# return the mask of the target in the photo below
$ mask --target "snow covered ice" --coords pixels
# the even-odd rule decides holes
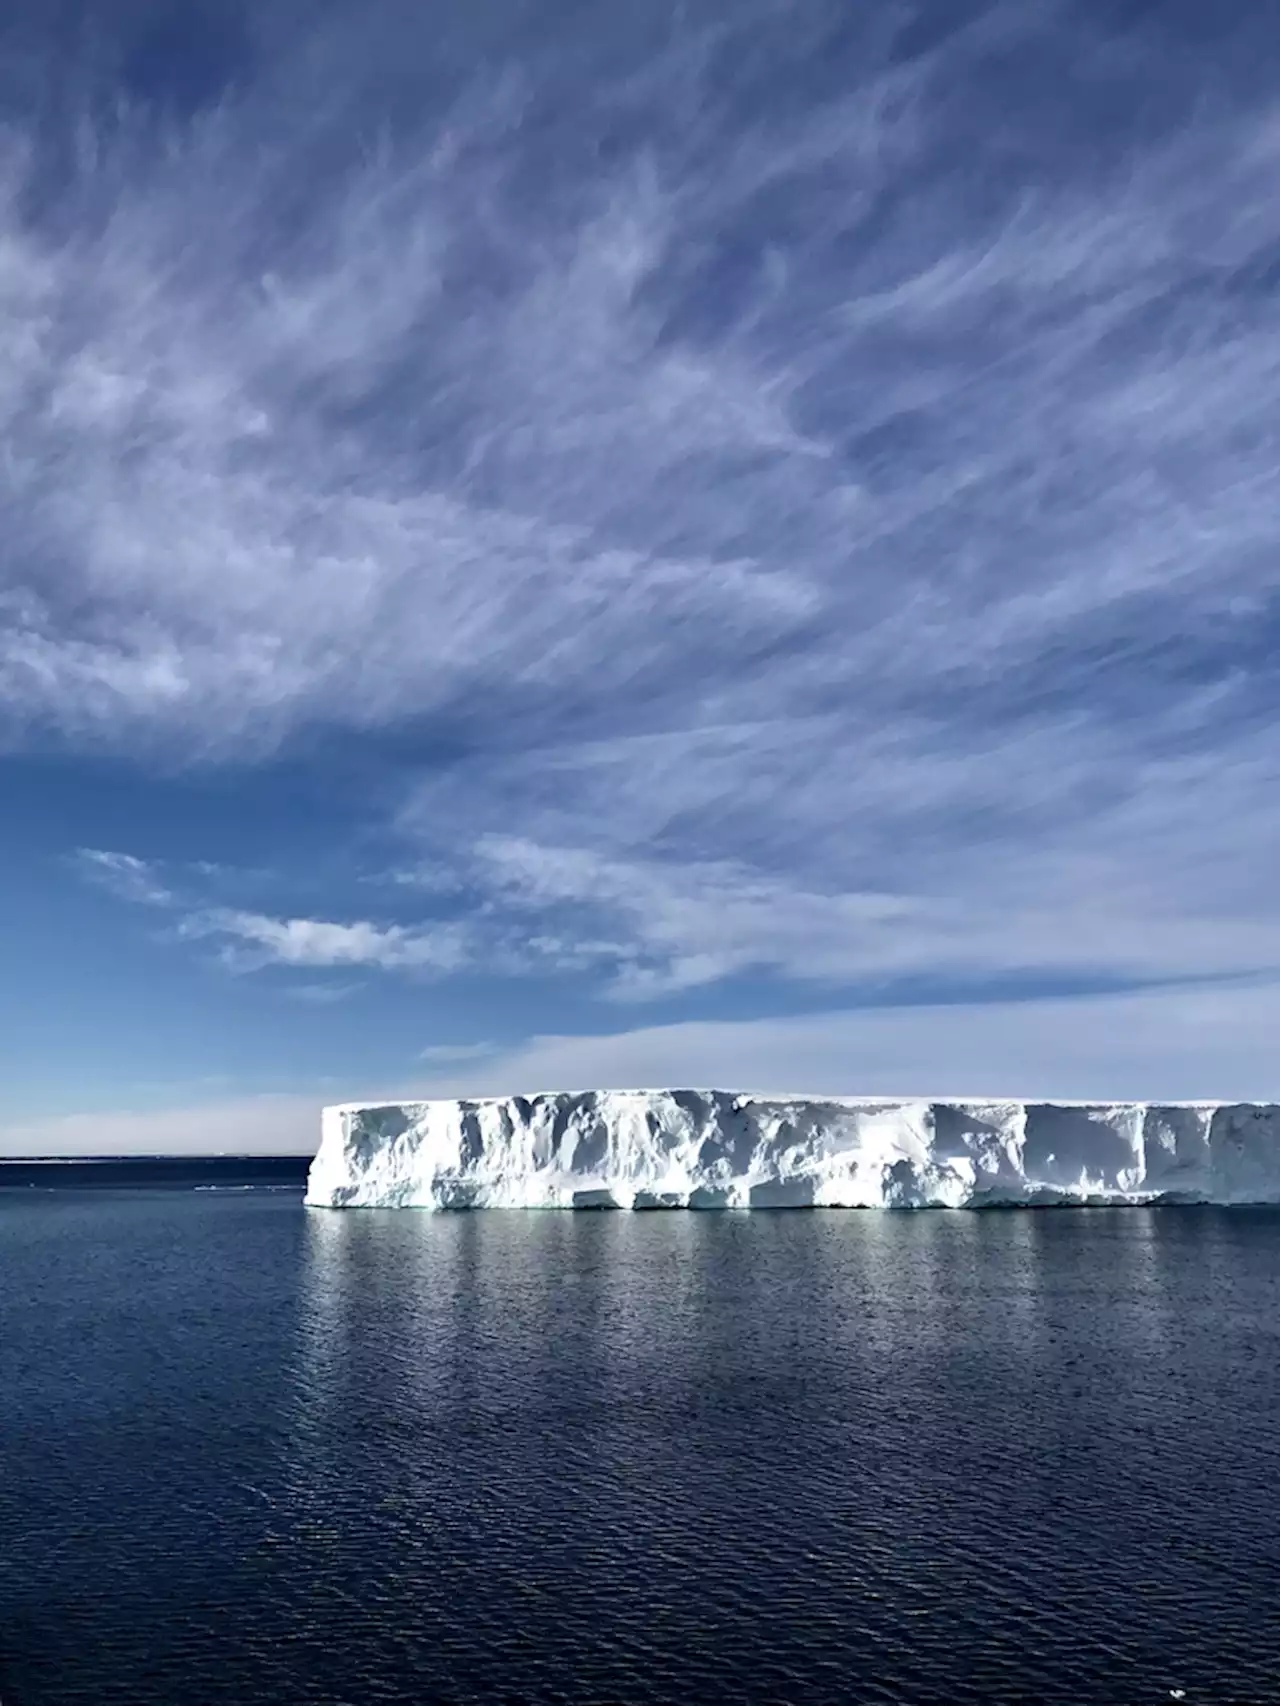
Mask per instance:
[[[654,1090],[561,1092],[502,1098],[331,1107],[323,1110],[321,1143],[310,1170],[306,1201],[325,1207],[520,1208],[974,1207],[1000,1203],[1192,1201],[1222,1203],[1280,1202],[1280,1105],[1237,1103],[1105,1103],[902,1100],[743,1095],[716,1091]]]

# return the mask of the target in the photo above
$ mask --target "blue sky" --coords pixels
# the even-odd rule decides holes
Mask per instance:
[[[1276,638],[1280,353],[1280,39],[1273,9],[1159,4],[544,4],[128,4],[15,12],[0,33],[0,1150],[305,1147],[321,1100],[673,1080],[837,1092],[1280,1096]]]

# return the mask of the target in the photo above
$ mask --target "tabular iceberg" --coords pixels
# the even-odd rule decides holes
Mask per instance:
[[[999,1203],[1196,1201],[1218,1203],[1280,1202],[1280,1105],[889,1100],[745,1095],[714,1091],[657,1090],[551,1093],[501,1098],[325,1108],[320,1146],[310,1170],[306,1202],[325,1207],[517,1208],[976,1207]]]

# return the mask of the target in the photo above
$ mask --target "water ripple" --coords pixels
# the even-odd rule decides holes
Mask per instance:
[[[1001,1217],[773,1214],[715,1217],[309,1215],[284,1198],[216,1195],[26,1202],[0,1207],[0,1692],[8,1706],[170,1706],[170,1702],[497,1703],[852,1702],[1157,1702],[1184,1688],[1188,1704],[1280,1701],[1280,1515],[1280,1213],[1206,1210],[1106,1211]]]

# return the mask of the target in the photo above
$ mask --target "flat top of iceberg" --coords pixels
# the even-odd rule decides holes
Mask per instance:
[[[516,1101],[538,1102],[561,1098],[608,1097],[648,1098],[686,1096],[712,1099],[729,1098],[742,1104],[765,1103],[808,1104],[860,1108],[937,1104],[963,1107],[1044,1106],[1085,1109],[1166,1107],[1204,1110],[1227,1106],[1266,1105],[1228,1097],[1173,1100],[1156,1097],[1134,1098],[1112,1097],[1070,1098],[1048,1095],[926,1093],[865,1095],[804,1091],[729,1090],[722,1087],[689,1084],[676,1086],[580,1087],[487,1093],[459,1096],[402,1095],[332,1104],[325,1110],[335,1113],[355,1113],[383,1108],[504,1104]]]

